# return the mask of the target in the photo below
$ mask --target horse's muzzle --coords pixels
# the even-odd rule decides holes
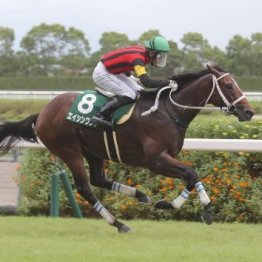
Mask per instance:
[[[254,110],[250,109],[251,108],[240,107],[236,107],[236,109],[234,113],[233,114],[237,116],[239,121],[241,122],[244,121],[250,121],[252,118],[254,114]]]

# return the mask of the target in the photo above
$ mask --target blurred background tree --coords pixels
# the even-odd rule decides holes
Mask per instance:
[[[4,27],[0,27],[0,75],[8,75],[15,71],[15,60],[13,46],[15,38],[14,30],[10,28]]]
[[[0,27],[0,76],[9,76],[13,75],[28,76],[40,76],[85,75],[90,76],[93,70],[100,58],[103,54],[112,50],[130,45],[141,44],[146,40],[156,35],[163,35],[158,29],[151,29],[143,33],[136,39],[130,40],[126,34],[112,31],[103,33],[99,39],[100,49],[91,53],[89,41],[83,32],[73,27],[67,28],[60,24],[47,24],[43,23],[35,26],[23,37],[20,43],[20,49],[15,51],[13,47],[15,36],[14,30],[10,28]],[[169,40],[171,50],[168,55],[167,67],[161,68],[147,67],[148,73],[153,77],[158,77],[165,78],[177,73],[202,70],[206,64],[217,64],[226,70],[233,73],[237,76],[254,77],[262,76],[262,33],[258,32],[252,34],[250,38],[239,35],[233,35],[224,51],[216,46],[212,46],[204,36],[197,32],[188,32],[184,34],[179,43]]]

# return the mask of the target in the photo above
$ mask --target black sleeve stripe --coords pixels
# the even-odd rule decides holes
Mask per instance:
[[[134,66],[139,65],[141,66],[145,66],[145,65],[144,61],[138,58],[136,59],[132,62],[133,67]]]
[[[128,50],[128,51],[119,52],[119,53],[106,57],[101,59],[101,61],[105,62],[109,60],[117,58],[121,56],[131,54],[135,54],[144,55],[144,52],[135,50],[136,51],[132,51]]]
[[[154,80],[149,78],[148,74],[144,74],[139,77],[139,78],[141,82],[143,85],[144,86],[148,88],[161,88],[169,85],[169,80]]]

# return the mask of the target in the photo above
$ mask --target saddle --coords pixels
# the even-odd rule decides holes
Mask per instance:
[[[96,87],[95,90],[87,90],[82,93],[78,96],[76,98],[68,112],[65,119],[69,121],[95,129],[99,129],[99,126],[92,121],[92,116],[96,114],[100,109],[102,107],[114,96],[114,94],[100,88]],[[126,122],[131,116],[134,109],[136,103],[131,103],[120,107],[116,109],[112,116],[113,123],[116,125],[120,125]]]

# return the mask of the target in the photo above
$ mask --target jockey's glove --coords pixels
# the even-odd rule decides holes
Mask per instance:
[[[172,80],[169,80],[169,85],[168,86],[172,88],[172,90],[176,91],[178,88],[178,83],[177,85],[176,81]]]

